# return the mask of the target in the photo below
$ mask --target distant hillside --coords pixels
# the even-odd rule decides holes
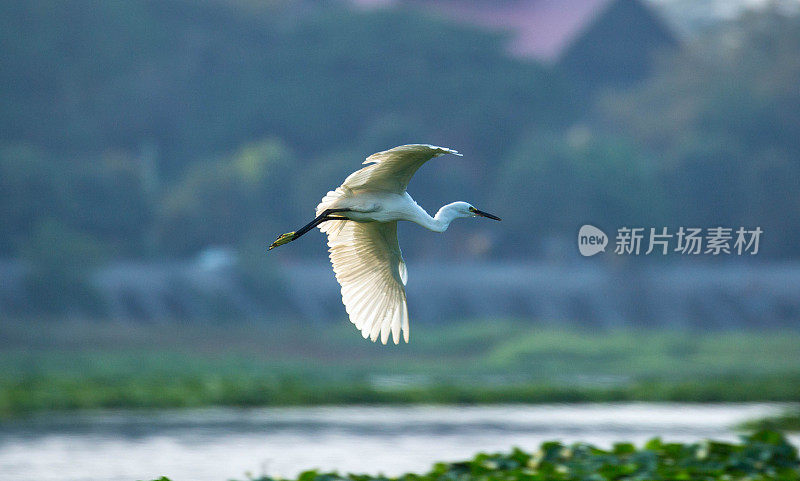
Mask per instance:
[[[495,152],[523,128],[563,121],[570,110],[552,77],[536,65],[504,58],[499,36],[405,12],[353,12],[337,7],[321,7],[310,2],[280,2],[255,14],[247,2],[202,2],[141,0],[114,2],[33,0],[1,2],[3,64],[0,85],[4,93],[0,110],[0,142],[24,142],[52,150],[81,153],[120,150],[137,153],[147,144],[158,153],[161,172],[173,178],[189,163],[212,154],[228,152],[249,141],[276,136],[301,155],[351,148],[362,154],[414,139],[455,145],[473,153]],[[481,125],[472,120],[480,111]]]

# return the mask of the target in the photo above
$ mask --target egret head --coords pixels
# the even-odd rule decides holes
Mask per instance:
[[[495,220],[500,221],[501,219],[495,215],[484,212],[479,210],[470,204],[466,202],[455,202],[447,206],[445,206],[453,210],[457,217],[484,217]]]
[[[470,205],[468,209],[472,217],[485,217],[494,220],[501,221],[501,218],[489,213],[481,211]]]

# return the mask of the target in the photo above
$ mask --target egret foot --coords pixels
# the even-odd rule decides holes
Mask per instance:
[[[268,250],[270,250],[281,245],[288,243],[296,239],[295,232],[289,232],[281,235],[269,246]]]

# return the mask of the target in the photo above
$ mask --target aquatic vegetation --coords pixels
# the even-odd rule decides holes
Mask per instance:
[[[800,481],[800,463],[797,448],[788,443],[783,435],[774,431],[761,431],[741,438],[741,443],[730,443],[711,441],[687,444],[665,442],[657,438],[638,448],[629,443],[617,443],[609,451],[584,443],[567,445],[557,442],[545,442],[536,453],[529,453],[515,448],[510,453],[492,454],[482,453],[467,461],[452,463],[438,463],[426,474],[408,473],[395,478],[391,477],[306,471],[300,474],[295,481],[563,481],[662,480],[723,481],[745,480],[752,481]],[[262,477],[251,481],[278,481],[280,478]],[[163,477],[155,481],[170,481]]]

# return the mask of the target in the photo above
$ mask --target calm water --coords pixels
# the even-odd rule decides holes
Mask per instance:
[[[310,468],[393,475],[428,469],[434,461],[466,459],[479,451],[501,451],[516,445],[530,451],[546,440],[585,441],[604,446],[626,439],[639,443],[657,435],[672,441],[691,441],[709,437],[736,440],[736,435],[730,428],[740,421],[781,411],[782,406],[763,404],[708,405],[650,404],[610,404],[599,405],[490,406],[486,407],[356,407],[163,411],[152,413],[106,412],[66,416],[62,415],[43,416],[30,420],[0,424],[0,478],[4,481],[129,481],[167,475],[175,481],[221,481],[246,478],[246,473],[291,476]]]

